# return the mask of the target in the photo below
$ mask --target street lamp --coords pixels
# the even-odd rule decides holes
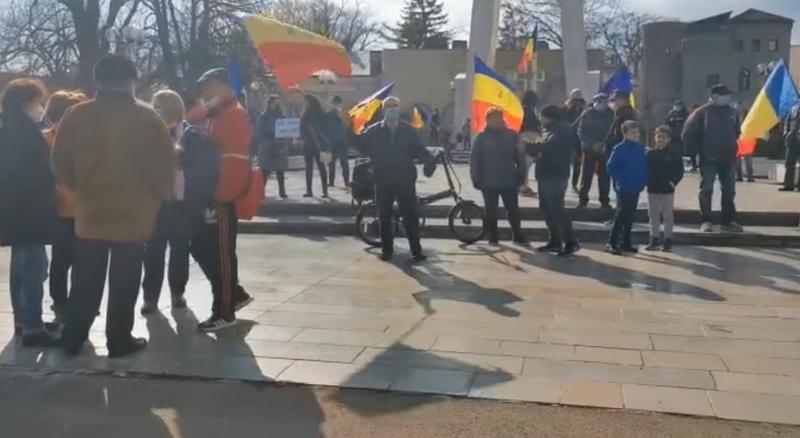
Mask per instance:
[[[129,57],[131,56],[131,46],[134,45],[138,47],[142,45],[146,40],[147,36],[144,30],[130,26],[126,26],[119,29],[115,28],[109,28],[106,32],[106,38],[110,44],[115,44],[114,54]]]

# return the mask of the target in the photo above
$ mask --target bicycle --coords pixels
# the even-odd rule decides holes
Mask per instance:
[[[451,197],[456,204],[448,211],[448,227],[451,234],[464,244],[473,244],[482,239],[485,234],[485,211],[474,202],[461,198],[462,184],[446,154],[439,151],[436,156],[443,166],[448,184],[448,189],[428,196],[418,197],[418,207],[423,207]],[[377,205],[374,199],[361,204],[355,218],[356,231],[359,237],[367,244],[373,247],[381,247],[381,241]],[[399,232],[402,219],[398,208],[395,204],[393,211],[393,225],[396,236]],[[419,209],[420,228],[422,231],[427,221],[423,208]]]

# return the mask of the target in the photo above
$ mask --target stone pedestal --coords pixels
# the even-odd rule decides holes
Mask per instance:
[[[592,88],[589,82],[586,37],[584,21],[584,0],[560,0],[562,20],[561,18],[566,88],[567,94],[573,89],[581,89],[584,95],[588,99],[597,92],[597,88]]]

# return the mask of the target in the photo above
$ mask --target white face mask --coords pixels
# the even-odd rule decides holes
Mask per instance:
[[[28,110],[27,114],[35,123],[40,123],[44,120],[45,110],[41,103],[36,103],[35,105],[31,106]]]
[[[731,101],[731,96],[727,95],[712,95],[711,100],[714,105],[719,106],[727,106],[731,105],[732,99]]]
[[[395,125],[399,124],[400,118],[400,108],[389,108],[384,111],[384,115],[386,123],[390,125]]]

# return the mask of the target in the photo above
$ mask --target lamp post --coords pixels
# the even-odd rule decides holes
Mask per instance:
[[[140,47],[146,40],[147,36],[144,30],[130,26],[126,26],[121,28],[109,28],[106,32],[106,38],[110,43],[115,45],[114,54],[127,57],[131,57],[131,46]]]

